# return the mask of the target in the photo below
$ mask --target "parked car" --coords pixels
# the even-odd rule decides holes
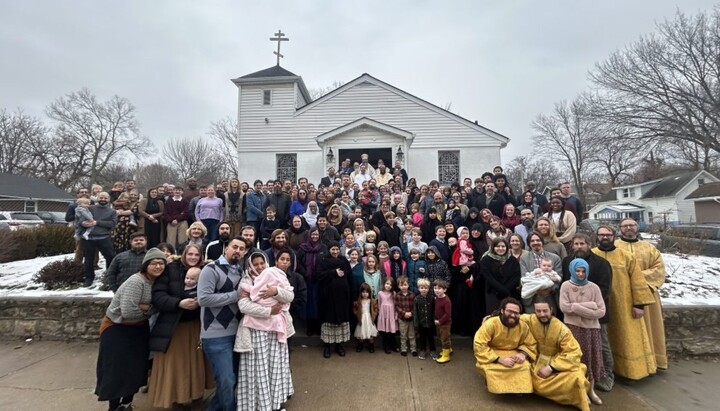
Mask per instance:
[[[681,224],[672,226],[660,235],[660,242],[663,249],[673,249],[683,253],[704,255],[714,257],[720,257],[720,223],[706,224],[687,225]]]
[[[36,228],[46,223],[34,213],[14,211],[0,211],[0,222],[6,223],[10,228],[13,231],[23,228]]]
[[[34,213],[43,220],[45,224],[49,224],[68,225],[68,224],[65,220],[65,212],[45,211],[39,211]]]

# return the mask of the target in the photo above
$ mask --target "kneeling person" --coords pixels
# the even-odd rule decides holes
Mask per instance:
[[[486,380],[489,392],[497,394],[514,393],[533,393],[533,388],[530,362],[536,359],[536,342],[526,323],[519,320],[521,312],[521,303],[513,298],[509,297],[502,300],[500,304],[500,315],[488,318],[477,331],[474,338],[474,353],[477,367]]]
[[[535,314],[525,314],[521,316],[521,323],[527,324],[533,337],[537,342],[537,358],[532,368],[532,384],[535,393],[561,404],[571,405],[585,411],[590,410],[588,398],[589,383],[586,377],[586,366],[581,362],[582,354],[580,346],[567,326],[553,316],[552,310],[548,297],[535,296],[534,301]]]

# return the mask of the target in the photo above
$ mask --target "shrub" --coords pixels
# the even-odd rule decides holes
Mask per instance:
[[[35,279],[38,282],[44,283],[46,289],[50,290],[69,287],[82,284],[84,280],[82,264],[71,259],[66,259],[55,261],[48,264],[39,271]]]
[[[74,229],[66,225],[56,225],[45,225],[34,230],[37,244],[36,247],[36,256],[49,256],[72,253],[75,248]]]
[[[12,243],[11,247],[13,251],[13,257],[12,261],[32,259],[36,257],[37,241],[36,243],[35,229],[20,229],[11,233]]]

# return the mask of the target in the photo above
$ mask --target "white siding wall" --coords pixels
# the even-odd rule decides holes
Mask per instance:
[[[240,134],[240,151],[276,151],[280,148],[287,151],[295,145],[294,136],[291,132],[294,123],[295,105],[295,84],[289,83],[285,85],[250,86],[244,85],[239,89],[240,99],[238,118]],[[266,88],[272,90],[272,105],[263,105],[263,92]],[[269,122],[264,122],[266,117]]]

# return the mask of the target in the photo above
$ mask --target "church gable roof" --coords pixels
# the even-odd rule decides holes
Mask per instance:
[[[509,141],[508,137],[489,129],[458,115],[444,109],[382,81],[366,73],[357,78],[305,105],[297,109],[296,115],[299,116],[328,101],[348,90],[364,83],[369,83],[382,88],[401,97],[411,101],[425,108],[491,137],[497,140],[505,147]]]
[[[231,80],[236,86],[240,87],[243,85],[264,85],[277,84],[296,83],[306,102],[307,101],[312,101],[310,94],[306,87],[302,77],[295,74],[278,65],[276,65],[266,69],[245,75]]]

